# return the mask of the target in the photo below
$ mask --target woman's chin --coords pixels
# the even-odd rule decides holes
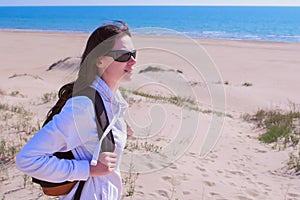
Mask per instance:
[[[126,72],[122,78],[122,82],[127,82],[132,80],[132,75],[134,74],[130,73],[127,72],[127,74]]]

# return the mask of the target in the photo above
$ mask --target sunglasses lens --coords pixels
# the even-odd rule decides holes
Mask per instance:
[[[125,62],[129,61],[131,57],[131,53],[129,52],[127,53],[122,54],[115,59],[115,61],[121,62]]]
[[[135,58],[136,58],[136,50],[132,52],[132,56]]]
[[[123,53],[116,58],[115,61],[122,62],[126,62],[130,60],[130,59],[132,55],[135,59],[136,57],[136,51],[131,51],[133,52],[129,52]]]
[[[136,50],[132,51],[132,52],[121,50],[114,50],[116,51],[112,51],[106,54],[108,56],[114,57],[113,58],[114,60],[118,62],[128,62],[130,60],[131,56],[135,58],[136,58]]]

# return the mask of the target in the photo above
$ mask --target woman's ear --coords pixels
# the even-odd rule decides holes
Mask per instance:
[[[105,69],[114,61],[113,58],[105,56],[101,56],[97,58],[96,61],[96,66],[100,69]]]
[[[102,61],[103,57],[101,56],[97,58],[96,61],[96,66],[101,69],[101,68],[105,67],[102,65]]]

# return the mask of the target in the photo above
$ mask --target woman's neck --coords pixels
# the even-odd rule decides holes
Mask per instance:
[[[105,77],[102,77],[102,78],[110,89],[111,89],[112,92],[115,93],[119,86],[119,83],[116,81],[110,80],[106,80]]]
[[[119,85],[118,81],[114,81],[113,79],[109,78],[105,75],[105,73],[101,74],[102,75],[98,74],[96,75],[101,78],[107,85],[113,93],[115,93],[119,86]]]
[[[113,93],[115,93],[118,88],[118,84],[116,83],[112,83],[106,82],[106,83]]]

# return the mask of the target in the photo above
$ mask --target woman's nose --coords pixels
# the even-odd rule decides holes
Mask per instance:
[[[132,55],[130,59],[128,62],[128,64],[132,65],[131,66],[136,64],[136,57],[135,59]]]

